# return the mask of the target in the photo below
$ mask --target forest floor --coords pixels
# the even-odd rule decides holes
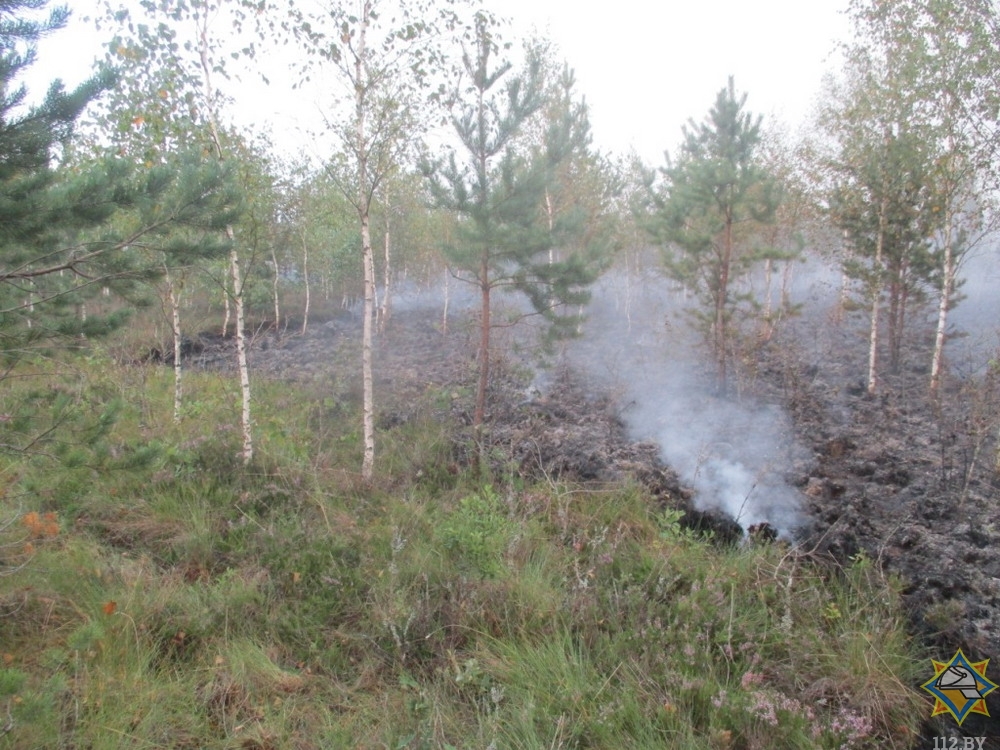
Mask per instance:
[[[997,426],[1000,419],[1000,383],[995,372],[977,376],[947,377],[938,399],[928,394],[929,346],[912,345],[897,374],[884,374],[875,395],[869,395],[850,364],[863,361],[865,341],[849,327],[828,327],[808,354],[792,342],[804,340],[802,327],[791,326],[768,350],[761,383],[791,411],[797,436],[812,447],[816,460],[809,475],[798,478],[811,519],[805,541],[844,560],[862,549],[908,580],[907,596],[919,631],[944,646],[959,647],[994,657],[1000,655],[1000,561],[993,552],[1000,544],[1000,476],[997,472]]]
[[[1000,543],[1000,479],[996,438],[1000,415],[1000,380],[995,369],[962,375],[952,369],[936,398],[928,393],[930,342],[911,337],[897,373],[884,373],[875,395],[869,395],[858,375],[866,354],[865,332],[847,325],[818,327],[795,321],[769,348],[762,369],[764,387],[790,411],[798,438],[812,447],[816,459],[809,473],[798,478],[810,520],[801,542],[843,561],[862,551],[902,578],[912,629],[946,661],[960,648],[971,658],[989,658],[992,664],[1000,663]],[[995,719],[972,715],[963,727],[972,735],[994,734]],[[1000,696],[995,692],[986,699],[991,716],[1000,716]],[[798,342],[813,341],[808,350]]]
[[[848,376],[864,342],[847,327],[824,338],[795,321],[734,370],[739,396],[729,400],[697,392],[692,411],[658,413],[646,440],[635,416],[673,402],[664,380],[650,379],[651,401],[598,375],[584,363],[609,362],[634,381],[640,373],[608,346],[595,314],[587,351],[537,351],[529,328],[497,329],[482,472],[472,470],[476,316],[457,310],[444,331],[439,311],[401,308],[376,344],[376,476],[360,479],[360,319],[347,312],[325,311],[302,335],[293,320],[280,336],[261,323],[251,344],[256,454],[249,466],[241,463],[232,340],[207,332],[186,342],[183,404],[176,414],[169,352],[139,356],[157,336],[150,329],[64,358],[30,363],[0,391],[1,442],[37,449],[0,455],[0,678],[0,748],[139,746],[223,750],[275,750],[279,748],[670,747],[730,750],[934,747],[941,737],[990,737],[983,747],[1000,747],[988,721],[930,716],[932,702],[919,687],[959,646],[974,660],[996,656],[992,507],[995,409],[990,378],[953,379],[940,405],[919,399],[920,372],[908,370],[872,400]],[[664,442],[712,421],[704,406],[732,411],[752,401],[765,405],[749,413],[792,427],[777,433],[803,446],[770,454],[802,505],[798,525],[746,530],[707,502],[702,484],[668,461]],[[674,377],[681,368],[675,330],[656,347],[652,337],[626,343],[660,374]],[[740,450],[739,439],[710,437],[720,450]],[[665,327],[653,315],[640,335]]]
[[[791,415],[796,436],[812,452],[813,460],[791,468],[790,480],[800,491],[807,522],[796,532],[796,545],[846,564],[861,552],[903,579],[912,632],[945,661],[960,647],[971,658],[1000,663],[1000,549],[1000,482],[994,465],[1000,392],[996,376],[950,377],[938,400],[927,396],[927,369],[914,364],[927,348],[911,344],[900,372],[883,376],[878,395],[869,397],[856,375],[865,356],[863,332],[850,327],[792,321],[761,349],[754,376],[754,397],[783,406]],[[614,395],[568,369],[556,368],[545,389],[532,387],[534,369],[509,343],[497,361],[488,417],[495,470],[527,476],[609,484],[632,478],[642,482],[664,506],[686,510],[683,525],[712,531],[719,540],[738,541],[744,534],[737,524],[717,513],[694,510],[693,493],[661,459],[659,445],[631,440]],[[383,426],[406,422],[415,397],[430,387],[446,388],[450,398],[440,409],[470,423],[475,363],[472,323],[457,324],[444,336],[436,313],[410,313],[395,317],[377,347],[379,418]],[[348,315],[312,324],[306,336],[259,336],[251,353],[254,371],[268,377],[305,381],[333,372],[345,395],[357,390],[358,320]],[[202,367],[228,367],[231,357],[209,344],[196,355]],[[987,718],[972,714],[962,729],[969,736],[993,735]],[[992,716],[1000,716],[999,690],[986,700]]]

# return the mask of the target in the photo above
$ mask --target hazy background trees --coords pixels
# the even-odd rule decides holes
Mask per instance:
[[[854,36],[846,46],[843,75],[831,78],[820,119],[833,146],[828,197],[832,220],[845,231],[848,254],[844,267],[863,283],[870,306],[870,340],[867,385],[869,392],[877,390],[880,312],[884,296],[888,305],[889,371],[900,369],[905,317],[911,304],[928,294],[937,298],[937,315],[929,384],[932,390],[939,388],[949,309],[956,303],[957,273],[963,255],[980,242],[995,221],[997,125],[997,75],[1000,50],[995,32],[997,12],[990,2],[940,3],[918,0],[877,3],[858,0],[849,4]]]
[[[163,299],[176,377],[175,414],[182,414],[182,343],[220,311],[228,333],[232,308],[245,304],[254,329],[305,333],[317,301],[359,312],[362,321],[363,477],[374,472],[376,335],[392,324],[392,302],[399,290],[427,289],[445,314],[457,284],[471,285],[479,299],[475,431],[486,421],[493,329],[530,315],[548,336],[576,333],[593,279],[610,263],[634,268],[647,245],[659,248],[663,272],[695,294],[690,313],[709,345],[717,390],[727,392],[736,351],[758,344],[735,323],[752,320],[761,342],[793,311],[789,291],[798,256],[826,263],[832,252],[856,305],[865,310],[869,357],[856,365],[873,393],[882,377],[902,370],[915,329],[932,335],[928,386],[937,390],[945,373],[949,310],[957,303],[963,257],[987,239],[994,223],[997,86],[996,12],[989,3],[851,2],[852,35],[818,109],[816,134],[803,139],[747,110],[753,92],[739,92],[731,79],[704,118],[689,120],[676,145],[650,185],[640,183],[652,166],[592,147],[588,107],[580,95],[571,64],[546,39],[513,39],[502,20],[463,3],[381,0],[288,9],[276,3],[200,2],[179,5],[148,0],[126,11],[110,2],[99,22],[110,39],[104,69],[75,93],[55,89],[31,111],[15,79],[28,63],[31,40],[63,24],[62,12],[29,26],[5,25],[4,136],[10,156],[2,167],[11,233],[4,238],[5,339],[12,354],[55,334],[73,341],[113,328],[145,301]],[[240,131],[230,120],[235,79],[256,76],[260,56],[282,49],[301,78],[325,84],[326,129],[315,140],[327,150],[283,161],[265,136]],[[491,315],[498,295],[516,312],[500,320]],[[249,338],[240,334],[245,385],[249,386]],[[14,16],[27,6],[10,3]]]

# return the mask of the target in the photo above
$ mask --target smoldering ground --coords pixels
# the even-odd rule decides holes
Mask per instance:
[[[734,364],[730,397],[715,395],[710,352],[684,312],[698,302],[666,279],[654,260],[608,271],[594,286],[579,338],[564,343],[562,361],[578,382],[588,383],[596,396],[608,393],[632,440],[656,443],[662,460],[696,493],[694,501],[699,510],[720,509],[745,527],[765,520],[787,535],[808,521],[797,485],[808,479],[816,445],[808,448],[795,439],[791,421],[774,389],[761,388],[752,362]],[[412,372],[413,386],[429,382],[456,383],[474,370],[474,322],[479,301],[474,286],[454,278],[448,279],[449,326],[444,325],[445,278],[441,277],[428,286],[399,283],[393,289],[394,318],[405,325],[404,341],[387,341],[379,346],[379,371],[396,391],[404,374]],[[828,429],[849,425],[854,410],[845,385],[864,368],[863,352],[848,352],[865,338],[864,308],[854,313],[854,324],[833,326],[828,318],[840,295],[841,275],[833,264],[814,259],[794,265],[785,292],[802,311],[780,324],[792,332],[797,358],[813,372],[812,386],[828,395],[823,415]],[[266,352],[255,352],[257,369],[308,378],[330,367],[329,337],[335,335],[350,350],[356,344],[355,321],[334,321],[317,327],[318,338],[292,339]],[[954,317],[970,334],[950,340],[948,354],[952,362],[973,343],[995,336],[994,316],[976,314],[997,299],[987,278],[996,253],[984,254],[984,272],[973,274]],[[532,327],[520,325],[495,331],[496,358],[519,359],[530,346]],[[497,293],[494,321],[504,321],[503,308],[525,313],[524,299]],[[553,385],[555,368],[538,369],[534,384],[523,397],[544,392]],[[759,275],[751,280],[740,280],[740,291],[755,294],[759,302],[768,286]],[[771,280],[772,305],[777,306],[784,280],[779,268]],[[743,333],[753,334],[755,322],[743,319]],[[975,362],[984,362],[981,347],[976,347]],[[766,402],[753,394],[770,392]],[[315,344],[315,357],[308,351]]]
[[[787,536],[803,523],[798,491],[787,481],[794,466],[800,475],[811,454],[795,440],[788,417],[778,405],[758,402],[746,394],[727,397],[717,396],[709,355],[684,312],[696,302],[654,270],[643,272],[614,271],[606,275],[595,285],[581,337],[565,346],[565,361],[577,375],[614,394],[633,439],[658,443],[662,458],[695,492],[694,505],[701,510],[718,509],[733,517],[743,528],[766,521]]]

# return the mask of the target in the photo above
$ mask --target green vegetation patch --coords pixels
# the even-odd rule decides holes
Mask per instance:
[[[94,362],[122,409],[101,435],[109,458],[126,454],[149,436],[143,424],[163,418],[155,460],[109,471],[37,457],[5,463],[2,508],[0,599],[0,711],[11,718],[0,747],[171,747],[616,748],[908,747],[927,710],[914,689],[922,662],[907,636],[897,585],[863,556],[844,569],[829,567],[783,544],[721,548],[682,530],[673,512],[660,510],[638,485],[594,488],[551,482],[531,485],[516,477],[483,484],[461,466],[436,474],[429,466],[452,457],[448,424],[433,416],[434,394],[386,434],[382,449],[389,469],[370,486],[356,480],[352,424],[315,421],[328,396],[311,384],[296,390],[300,410],[288,410],[289,387],[263,389],[258,408],[262,450],[252,465],[242,468],[224,426],[229,408],[220,376],[198,375],[199,408],[216,425],[195,438],[185,434],[195,423],[172,426],[169,388],[144,388],[141,400],[130,393],[158,377]],[[58,489],[85,470],[87,480],[69,502]]]

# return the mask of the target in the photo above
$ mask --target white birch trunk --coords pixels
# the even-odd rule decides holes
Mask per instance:
[[[876,245],[875,270],[876,278],[873,282],[869,343],[867,391],[871,395],[876,392],[878,383],[877,374],[877,352],[879,333],[879,321],[880,301],[882,289],[882,263],[887,217],[887,198],[883,197],[880,208],[878,235]]]
[[[305,289],[305,296],[302,327],[301,334],[305,335],[307,328],[308,319],[310,310],[310,293],[309,270],[308,266],[309,260],[308,245],[305,238],[304,232],[302,237],[303,251],[303,270]]]
[[[224,307],[224,318],[222,326],[222,337],[227,338],[231,317],[231,313],[230,296],[225,276],[223,276],[223,287],[222,287]]]
[[[166,266],[164,266],[166,280],[171,311],[171,320],[174,354],[173,370],[174,376],[174,391],[173,422],[180,423],[181,415],[183,388],[182,383],[182,339],[180,309],[180,291]]]
[[[877,352],[879,328],[878,323],[880,304],[880,291],[877,287],[873,293],[870,325],[869,342],[868,365],[867,392],[873,395],[877,389]]]
[[[241,457],[244,465],[248,465],[253,459],[253,446],[251,412],[251,392],[246,351],[244,302],[243,286],[238,253],[234,245],[230,253],[230,268],[234,292],[234,299],[236,330],[237,358],[240,379],[241,395],[241,422],[242,444]],[[232,226],[227,226],[227,234],[232,242],[234,236]]]
[[[390,204],[387,198],[385,210],[384,243],[383,297],[378,316],[378,332],[381,336],[384,332],[391,313],[391,280],[392,276],[391,269],[390,208]]]
[[[362,237],[364,261],[364,297],[362,359],[363,391],[363,427],[364,449],[362,468],[362,476],[365,481],[370,481],[373,475],[375,446],[374,435],[373,355],[373,321],[375,310],[375,278],[373,256],[367,214],[362,218]]]
[[[372,359],[372,326],[376,303],[374,263],[369,224],[370,204],[367,196],[368,170],[368,157],[365,128],[365,87],[360,84],[364,80],[366,56],[366,33],[372,7],[368,0],[362,2],[362,15],[354,68],[356,119],[355,125],[356,151],[358,162],[358,179],[357,204],[361,226],[364,280],[364,308],[362,354],[363,405],[363,448],[362,477],[364,481],[369,482],[373,476],[375,447],[374,434],[374,405]]]
[[[241,456],[244,466],[249,465],[253,457],[253,448],[251,410],[251,393],[246,352],[245,327],[244,291],[238,251],[235,245],[235,235],[232,225],[227,225],[225,232],[231,244],[230,257],[230,267],[236,327],[237,359],[241,389],[241,422],[242,444]],[[212,66],[209,59],[209,47],[207,33],[208,16],[204,13],[201,20],[199,53],[202,68],[205,97],[208,102],[214,101],[211,80]],[[208,125],[217,158],[221,161],[224,157],[217,125],[216,112],[210,107],[208,113]],[[228,296],[226,296],[226,326],[223,333],[228,327],[229,314]]]
[[[279,287],[279,269],[274,249],[272,245],[271,252],[271,258],[273,267],[272,290],[274,313],[274,328],[276,333],[280,336],[280,324],[281,320],[279,294],[278,285]]]
[[[955,277],[955,269],[954,254],[952,244],[952,232],[951,221],[947,221],[945,228],[944,255],[942,266],[943,277],[938,307],[938,316],[931,368],[930,389],[932,394],[936,394],[940,386],[943,357],[943,348],[945,343],[948,314]]]

